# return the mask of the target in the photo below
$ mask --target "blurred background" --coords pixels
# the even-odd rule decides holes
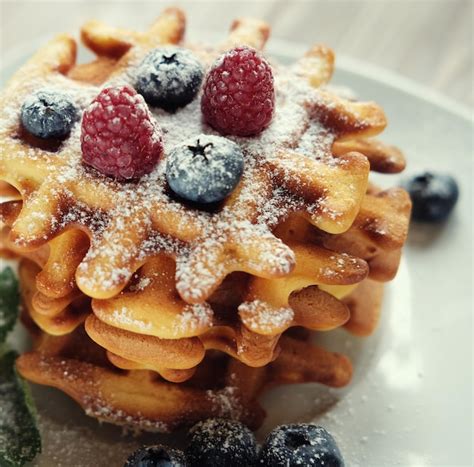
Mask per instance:
[[[343,55],[381,66],[410,78],[472,109],[473,99],[473,0],[360,0],[292,1],[285,0],[231,1],[178,1],[172,2],[150,1],[48,1],[0,0],[0,60],[8,61],[18,48],[31,46],[31,41],[43,40],[57,32],[69,32],[76,34],[82,22],[91,18],[101,19],[114,25],[143,29],[162,8],[172,5],[180,6],[188,12],[189,38],[201,39],[210,33],[225,34],[233,18],[240,16],[255,16],[266,20],[272,24],[272,37],[305,43],[308,47],[318,41],[330,45],[339,56]]]

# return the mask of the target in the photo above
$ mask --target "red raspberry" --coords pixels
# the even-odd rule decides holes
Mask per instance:
[[[274,83],[271,67],[266,60],[253,49],[248,47],[238,47],[231,50],[218,59],[209,72],[206,78],[201,103],[202,112],[207,122],[217,130],[224,134],[230,134],[240,136],[250,136],[258,134],[270,124],[273,115],[275,98]]]
[[[125,180],[137,178],[152,171],[163,151],[161,131],[154,121],[142,96],[136,93],[134,89],[128,86],[104,88],[83,113],[81,140],[82,157],[85,163],[90,165],[102,173],[120,180]]]

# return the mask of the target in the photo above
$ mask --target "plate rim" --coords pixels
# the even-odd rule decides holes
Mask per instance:
[[[466,105],[459,103],[452,98],[409,77],[385,67],[360,59],[355,58],[344,54],[336,54],[336,68],[362,77],[370,80],[374,80],[408,94],[416,98],[424,100],[449,112],[469,122],[474,122],[474,118],[473,111]],[[276,38],[272,38],[268,45],[268,50],[275,54],[277,53],[293,57],[303,55],[309,48],[300,42]]]

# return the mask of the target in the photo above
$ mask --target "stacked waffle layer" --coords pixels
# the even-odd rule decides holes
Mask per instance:
[[[19,273],[24,306],[23,319],[33,337],[34,349],[18,358],[18,369],[27,379],[64,390],[96,418],[150,430],[170,430],[214,414],[239,419],[256,428],[264,417],[257,397],[274,384],[316,382],[338,387],[349,383],[353,369],[347,357],[314,346],[311,332],[326,332],[342,326],[359,335],[371,334],[377,323],[382,296],[382,284],[395,276],[406,236],[410,210],[409,196],[401,189],[380,190],[368,182],[369,170],[394,174],[404,169],[404,158],[397,149],[373,139],[387,125],[382,109],[373,102],[359,102],[327,84],[332,74],[334,58],[331,49],[317,45],[291,67],[272,63],[276,94],[275,115],[269,127],[256,137],[229,137],[243,149],[244,173],[236,189],[220,205],[207,210],[181,201],[171,194],[165,178],[166,153],[182,141],[203,133],[216,133],[201,120],[199,98],[173,113],[149,108],[163,130],[164,156],[153,172],[134,182],[117,182],[82,164],[79,120],[66,139],[56,144],[39,140],[26,133],[20,123],[19,110],[30,93],[45,88],[67,92],[82,111],[105,86],[132,83],[137,65],[150,50],[172,44],[192,50],[206,69],[225,50],[242,43],[261,50],[270,34],[267,24],[248,19],[234,21],[228,38],[216,48],[195,46],[184,43],[185,17],[179,9],[167,9],[145,33],[112,28],[93,20],[82,28],[82,40],[98,57],[91,63],[75,64],[76,42],[68,36],[60,36],[49,43],[15,74],[1,97],[0,150],[0,191],[9,198],[0,205],[2,223],[1,253],[20,257]]]

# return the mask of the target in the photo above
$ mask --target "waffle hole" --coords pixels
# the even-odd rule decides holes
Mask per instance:
[[[21,200],[21,197],[22,198],[20,193],[15,187],[8,183],[3,181],[0,181],[0,197],[3,197],[8,198],[12,200]]]

